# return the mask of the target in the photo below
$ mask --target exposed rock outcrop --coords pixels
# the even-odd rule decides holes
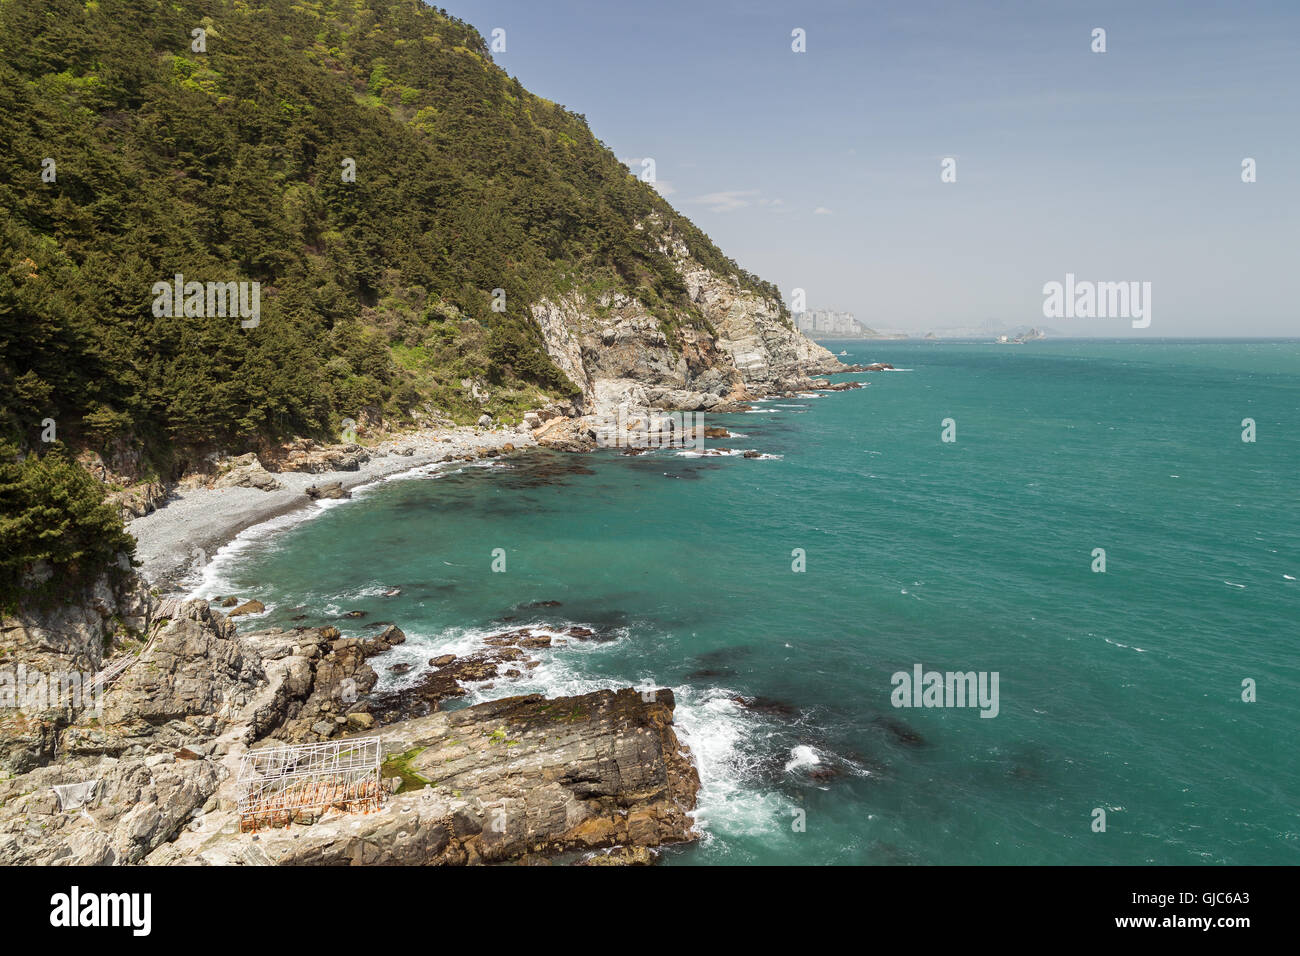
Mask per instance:
[[[272,471],[287,472],[304,472],[317,474],[332,471],[357,471],[360,465],[371,460],[371,452],[357,444],[349,442],[333,445],[325,445],[310,439],[297,439],[282,445],[272,448],[263,455],[263,459]]]
[[[337,481],[310,486],[306,490],[306,495],[314,500],[325,499],[344,499],[351,498],[351,492],[344,489],[341,482]]]
[[[214,481],[212,487],[217,488],[248,487],[266,491],[277,490],[283,486],[262,464],[255,454],[251,453],[228,460],[227,467]]]
[[[377,812],[357,816],[330,811],[311,825],[263,830],[256,841],[234,832],[187,833],[149,858],[148,863],[267,863],[287,865],[384,864],[454,865],[499,862],[614,846],[654,847],[694,839],[692,819],[699,779],[689,755],[672,730],[673,694],[665,689],[642,693],[627,689],[549,700],[536,695],[508,698],[406,722],[380,731],[387,759],[383,773],[400,776],[404,786]]]
[[[591,425],[584,419],[570,419],[560,418],[546,422],[534,433],[534,437],[539,445],[560,451],[573,452],[586,452],[594,450],[597,445],[597,435]]]
[[[841,371],[838,358],[800,333],[778,302],[743,287],[736,276],[721,276],[693,259],[686,245],[655,216],[644,226],[657,234],[660,250],[675,263],[695,314],[672,327],[667,326],[638,299],[619,292],[607,292],[594,301],[579,292],[535,305],[532,311],[551,359],[581,391],[579,415],[608,415],[619,406],[684,410],[710,410],[782,391],[806,387],[809,375]]]
[[[147,757],[79,759],[62,762],[0,783],[0,865],[62,864],[97,865],[136,863],[196,818],[216,789],[223,771],[214,761],[178,759],[169,753]],[[54,787],[82,784],[87,792],[85,800],[64,808]]]
[[[693,838],[691,818],[699,783],[692,761],[672,729],[673,698],[670,691],[604,691],[573,698],[516,697],[384,726],[368,695],[378,678],[369,660],[406,641],[393,624],[369,640],[341,636],[333,626],[238,634],[229,619],[203,601],[168,600],[153,609],[153,638],[105,693],[99,709],[70,714],[70,723],[46,723],[25,732],[44,758],[0,782],[0,864],[241,863],[392,863],[455,864],[505,861],[599,848],[626,847],[602,862],[647,862],[644,848]],[[404,783],[379,812],[357,815],[331,810],[258,835],[238,832],[236,779],[240,756],[251,746],[372,733],[380,726],[387,760],[382,773]],[[502,662],[524,666],[522,647],[543,646],[540,635],[522,628],[505,634],[483,655],[445,661],[450,673],[467,680],[491,676]],[[573,628],[577,640],[595,632]]]

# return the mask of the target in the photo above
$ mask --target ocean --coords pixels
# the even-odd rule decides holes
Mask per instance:
[[[359,637],[389,619],[406,631],[409,643],[375,662],[387,687],[415,679],[387,672],[388,664],[477,648],[485,636],[525,623],[590,626],[602,638],[547,650],[537,670],[471,693],[464,703],[525,692],[568,694],[621,686],[674,688],[677,726],[700,768],[699,842],[667,851],[666,864],[1300,864],[1300,668],[1296,651],[1300,568],[1300,341],[1047,341],[1018,346],[924,341],[827,342],[847,362],[891,362],[899,371],[849,375],[867,389],[757,403],[751,413],[708,417],[737,436],[708,444],[764,452],[763,458],[534,452],[490,463],[419,470],[250,530],[213,558],[195,593],[261,599],[269,610],[244,627],[331,623]],[[997,675],[997,708],[897,706],[895,674],[911,676],[929,671]],[[1254,420],[1255,441],[1243,441],[1244,419]]]

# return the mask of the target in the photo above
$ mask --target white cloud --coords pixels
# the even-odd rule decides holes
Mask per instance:
[[[709,193],[686,201],[701,204],[707,207],[710,212],[728,212],[747,207],[751,205],[757,195],[757,190],[733,190]]]
[[[813,212],[816,215],[833,215],[832,210],[822,206],[820,206],[815,208]]]
[[[721,213],[729,212],[753,206],[774,210],[784,209],[783,199],[762,197],[757,190],[724,190],[710,193],[683,200],[683,204],[696,204],[705,206],[710,212]]]

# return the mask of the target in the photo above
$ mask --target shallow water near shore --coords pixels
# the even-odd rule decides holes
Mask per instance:
[[[700,843],[666,853],[666,863],[1300,863],[1299,671],[1295,635],[1300,579],[1300,513],[1295,506],[1300,449],[1300,342],[1143,343],[1052,341],[1018,347],[930,342],[828,342],[850,362],[887,361],[906,371],[848,376],[871,384],[864,390],[760,403],[752,413],[708,419],[744,436],[710,442],[772,457],[623,456],[607,449],[584,457],[539,451],[488,464],[426,470],[362,488],[354,498],[256,530],[216,557],[197,593],[261,599],[270,609],[241,627],[330,623],[359,636],[390,620],[408,633],[408,644],[375,661],[386,686],[415,678],[385,668],[475,647],[484,636],[525,623],[589,626],[598,638],[540,652],[543,664],[520,680],[477,689],[466,702],[525,692],[565,694],[612,686],[673,687],[679,728],[701,767]],[[893,708],[891,674],[925,670],[999,672],[999,713],[990,720],[973,708]],[[1241,420],[1255,418],[1259,440],[1243,443]],[[1106,549],[1107,573],[1092,573],[1094,548]],[[956,442],[941,442],[943,418],[956,421]],[[1256,681],[1258,702],[1241,701],[1244,679]],[[1106,833],[1092,832],[1094,808],[1106,810]],[[806,553],[806,571],[792,572],[793,549]]]

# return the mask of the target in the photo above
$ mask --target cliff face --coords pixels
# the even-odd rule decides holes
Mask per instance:
[[[90,675],[99,671],[110,652],[143,637],[151,624],[153,607],[143,580],[128,572],[116,584],[105,574],[64,602],[48,609],[21,609],[10,615],[0,615],[0,772],[24,772],[52,759],[61,746],[60,733],[82,713]]]
[[[117,642],[142,636],[150,622],[151,604],[143,581],[126,566],[119,582],[114,583],[108,574],[102,575],[84,589],[51,608],[22,608],[9,615],[0,615],[0,664],[26,663],[29,667],[50,670],[97,670],[106,655]],[[44,569],[38,567],[33,573],[38,578]]]
[[[806,337],[789,321],[778,299],[744,287],[735,275],[723,275],[694,259],[687,245],[659,215],[651,215],[639,228],[652,234],[656,247],[671,263],[684,288],[690,308],[674,310],[669,327],[638,298],[615,290],[596,297],[580,292],[540,302],[532,310],[550,358],[582,392],[580,412],[607,415],[616,406],[705,411],[733,403],[809,386],[810,376],[835,372],[843,366],[831,353]]]

